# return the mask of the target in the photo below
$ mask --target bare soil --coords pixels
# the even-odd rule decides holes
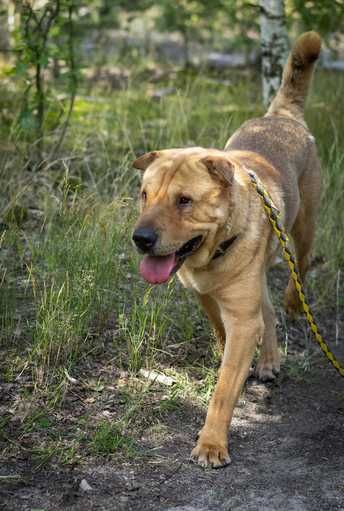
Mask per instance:
[[[300,353],[304,351],[304,335],[305,323],[301,320],[287,326],[293,347],[277,381],[271,384],[264,384],[248,379],[245,391],[237,407],[230,436],[232,464],[221,470],[203,469],[189,462],[189,454],[194,444],[195,436],[204,419],[204,410],[185,399],[180,406],[162,415],[158,421],[165,433],[156,436],[143,425],[139,442],[145,452],[132,457],[120,456],[94,456],[85,449],[85,456],[77,463],[61,464],[53,457],[45,463],[37,463],[27,445],[39,445],[45,433],[28,433],[19,437],[14,426],[7,430],[6,439],[2,441],[7,453],[0,466],[0,511],[106,510],[131,511],[257,511],[316,511],[344,510],[344,389],[343,380],[330,365],[315,345],[311,355],[311,370],[307,372],[297,370]],[[85,409],[94,405],[89,392],[66,395],[64,406],[58,413],[60,428],[69,428],[68,424]],[[120,374],[112,369],[113,390],[96,401],[100,413],[121,413],[121,394],[116,384]],[[17,392],[16,385],[1,381],[0,412],[11,408]],[[334,335],[334,312],[321,318],[322,329],[330,336]],[[338,344],[333,346],[339,359],[344,360],[344,338],[338,338]],[[153,405],[163,392],[155,383],[151,399]],[[102,361],[88,369],[95,375],[101,370]],[[90,489],[83,489],[83,480],[87,481]],[[9,450],[8,442],[13,442],[13,451]]]

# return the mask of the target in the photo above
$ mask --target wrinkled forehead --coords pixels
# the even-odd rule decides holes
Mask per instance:
[[[200,161],[199,155],[194,157],[181,155],[174,158],[168,157],[163,157],[159,158],[148,167],[143,177],[142,186],[145,190],[149,190],[150,194],[163,196],[167,193],[173,193],[192,194],[195,198],[200,197],[210,189],[216,186],[204,166]]]

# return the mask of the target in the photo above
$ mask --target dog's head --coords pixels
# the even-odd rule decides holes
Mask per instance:
[[[208,263],[215,248],[215,238],[219,230],[224,228],[230,214],[232,181],[234,168],[224,152],[199,148],[174,149],[150,152],[136,159],[133,166],[143,171],[140,203],[141,212],[133,233],[133,240],[139,251],[145,255],[140,266],[140,274],[149,282],[153,284],[166,282],[174,272],[178,270],[185,260],[193,267],[201,267]]]

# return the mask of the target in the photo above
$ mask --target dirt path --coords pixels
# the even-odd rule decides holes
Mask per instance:
[[[250,382],[236,412],[231,438],[233,462],[229,467],[219,470],[205,470],[187,462],[194,439],[194,434],[202,420],[197,409],[191,406],[168,415],[168,435],[165,442],[157,447],[155,456],[139,463],[129,462],[120,465],[110,462],[88,465],[72,469],[47,468],[33,471],[30,462],[6,463],[0,466],[0,476],[8,477],[0,480],[0,511],[17,510],[43,511],[71,509],[78,510],[203,511],[263,511],[344,510],[344,388],[342,380],[319,354],[306,379],[292,379],[283,371],[276,385],[266,385]],[[80,483],[84,478],[92,489],[87,491],[80,489]],[[20,475],[20,479],[8,479],[11,474]],[[344,349],[336,351],[343,359]]]

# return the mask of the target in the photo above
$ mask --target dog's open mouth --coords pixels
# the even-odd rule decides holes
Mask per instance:
[[[140,264],[140,274],[146,281],[152,284],[159,284],[168,281],[172,274],[176,272],[184,262],[186,258],[193,254],[201,245],[203,237],[200,235],[193,238],[187,242],[177,251],[168,255],[162,256],[145,255]]]

